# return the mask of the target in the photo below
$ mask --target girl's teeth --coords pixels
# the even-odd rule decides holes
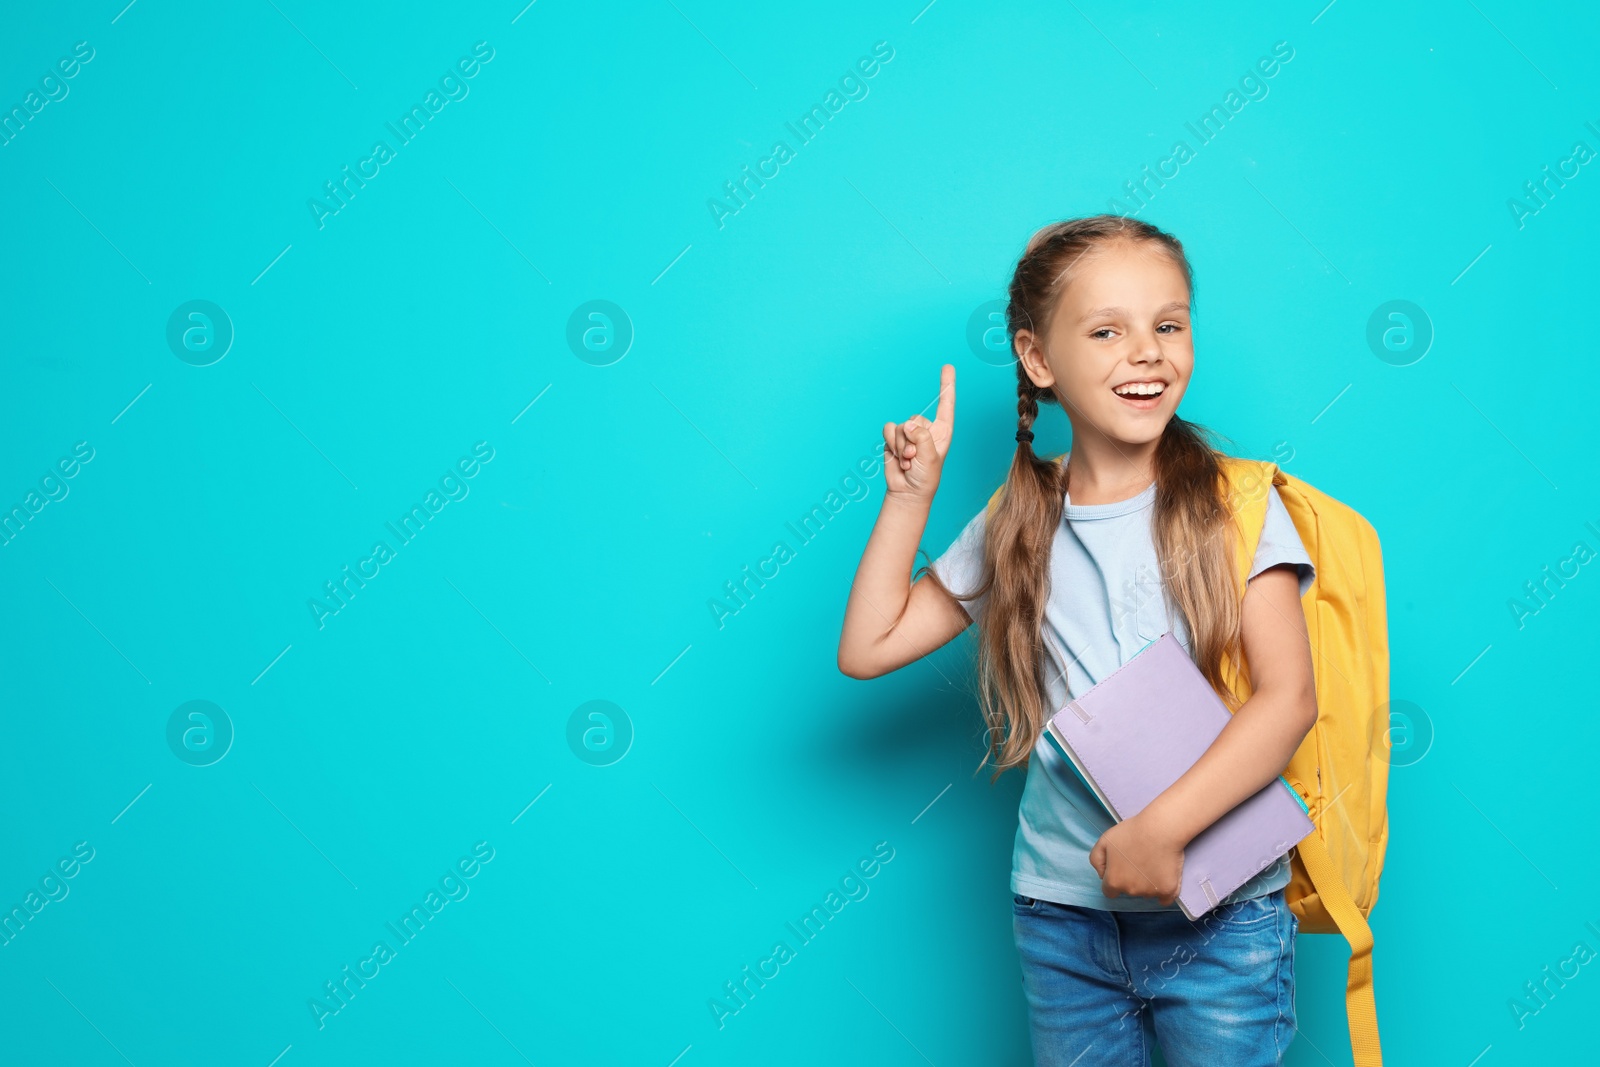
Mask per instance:
[[[1118,395],[1129,396],[1155,396],[1164,391],[1164,386],[1157,384],[1140,384],[1114,390]]]

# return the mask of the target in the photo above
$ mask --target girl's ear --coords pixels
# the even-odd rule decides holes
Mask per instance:
[[[1054,376],[1044,358],[1042,348],[1033,332],[1027,329],[1020,329],[1014,336],[1014,349],[1020,362],[1033,384],[1042,389],[1050,389],[1054,383]]]

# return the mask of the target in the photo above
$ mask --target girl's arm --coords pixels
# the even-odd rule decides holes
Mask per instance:
[[[1169,906],[1177,896],[1183,848],[1204,829],[1280,775],[1318,718],[1311,651],[1295,567],[1286,564],[1270,567],[1248,582],[1242,606],[1241,639],[1253,686],[1252,693],[1197,762],[1137,815],[1107,830],[1090,854],[1091,863],[1101,875],[1105,894],[1155,895]]]
[[[910,583],[910,575],[953,432],[955,367],[947,364],[941,368],[941,388],[936,417],[932,423],[918,415],[902,424],[886,423],[884,427],[886,492],[883,504],[851,586],[838,652],[838,668],[848,676],[860,679],[876,678],[933,652],[967,628],[971,621],[962,605],[929,582]]]
[[[1227,726],[1197,762],[1144,810],[1153,810],[1151,823],[1163,823],[1184,844],[1282,773],[1318,718],[1311,651],[1296,569],[1288,563],[1267,568],[1248,583],[1242,605],[1241,640],[1253,687],[1251,697],[1235,712]]]

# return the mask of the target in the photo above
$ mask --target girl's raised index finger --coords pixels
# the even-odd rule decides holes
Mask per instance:
[[[941,369],[941,382],[939,399],[936,411],[936,421],[948,425],[953,423],[955,404],[955,367],[950,364],[944,364]]]

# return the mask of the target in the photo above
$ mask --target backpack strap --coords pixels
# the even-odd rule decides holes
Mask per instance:
[[[1347,1016],[1354,1067],[1381,1067],[1382,1062],[1375,1003],[1372,960],[1373,936],[1369,926],[1350,896],[1348,889],[1334,865],[1318,832],[1314,831],[1297,845],[1298,855],[1319,896],[1322,905],[1350,946],[1346,996]]]

